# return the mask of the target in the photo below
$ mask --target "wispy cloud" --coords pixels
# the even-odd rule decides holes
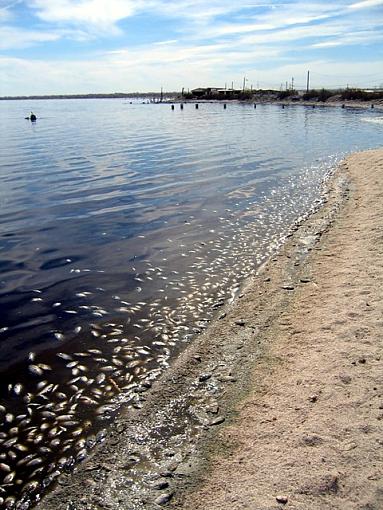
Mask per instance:
[[[383,0],[362,0],[362,1],[354,3],[348,6],[349,9],[364,9],[378,6],[383,5]]]
[[[378,43],[383,41],[383,33],[379,31],[369,30],[365,31],[356,31],[350,34],[346,34],[339,36],[335,39],[330,39],[323,42],[316,43],[311,46],[313,48],[327,48],[339,46],[365,45],[369,45],[373,43]]]
[[[56,32],[47,32],[28,30],[21,30],[14,27],[4,26],[0,28],[0,50],[15,49],[29,47],[35,44],[55,41],[61,38],[63,36]]]

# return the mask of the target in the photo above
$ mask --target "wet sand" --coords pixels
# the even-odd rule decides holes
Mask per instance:
[[[46,509],[89,508],[157,509],[166,506],[179,509],[238,509],[271,510],[279,508],[304,509],[340,509],[377,510],[383,507],[382,465],[383,409],[381,353],[383,263],[383,153],[381,149],[353,155],[342,164],[333,178],[325,206],[292,232],[282,250],[266,264],[244,289],[234,304],[222,310],[221,316],[183,352],[164,376],[147,391],[143,407],[120,417],[103,445],[94,450],[88,459],[78,466],[73,474],[60,475],[54,489],[37,507]]]

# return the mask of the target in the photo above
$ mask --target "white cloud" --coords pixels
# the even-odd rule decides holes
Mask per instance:
[[[83,0],[79,1],[73,0],[30,0],[29,5],[35,9],[38,17],[42,20],[48,22],[65,23],[86,24],[100,26],[111,26],[120,20],[133,15],[141,2],[132,0]]]
[[[347,7],[350,9],[362,9],[379,6],[379,5],[383,5],[383,0],[362,0],[362,1],[352,4]]]

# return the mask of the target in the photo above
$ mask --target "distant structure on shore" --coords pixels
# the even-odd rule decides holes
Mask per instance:
[[[243,94],[243,91],[239,89],[226,89],[211,87],[205,88],[198,88],[191,90],[190,94],[196,98],[213,98],[232,99],[239,98],[240,95]]]
[[[238,100],[267,101],[286,100],[295,102],[304,101],[310,101],[323,102],[355,100],[358,101],[376,101],[383,100],[383,89],[358,89],[354,88],[338,89],[313,89],[304,91],[291,88],[284,90],[260,89],[256,90],[243,88],[243,89],[208,87],[200,87],[191,90],[191,91],[182,95],[183,99],[214,100]]]

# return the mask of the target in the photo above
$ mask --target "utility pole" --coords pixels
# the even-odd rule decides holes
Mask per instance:
[[[294,77],[292,77],[291,85],[291,89],[293,92],[294,88]]]
[[[233,82],[232,80],[231,86],[231,90],[234,90]]]
[[[286,80],[286,92],[288,89],[288,83]]]
[[[310,72],[308,69],[307,74],[307,82],[306,91],[308,94],[309,90],[310,76]]]
[[[164,101],[163,100],[163,86],[161,86],[161,91],[160,102]]]
[[[243,92],[245,92],[245,85],[246,79],[244,75],[243,82]]]

